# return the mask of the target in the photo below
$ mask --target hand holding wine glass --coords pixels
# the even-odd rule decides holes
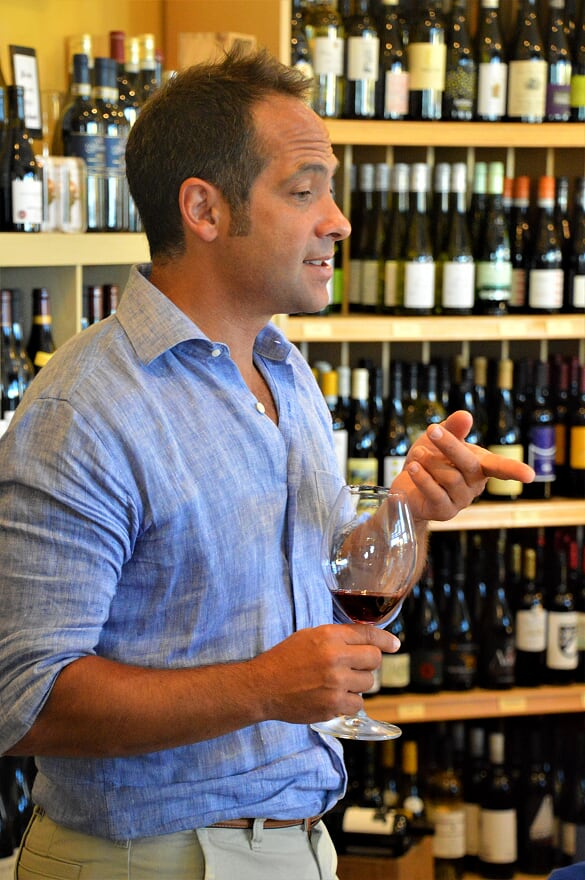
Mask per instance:
[[[389,621],[397,611],[411,586],[416,564],[417,544],[412,519],[405,495],[381,487],[346,485],[340,491],[329,517],[322,540],[322,559],[326,581],[338,608],[347,619],[356,623],[379,624]],[[315,730],[343,738],[377,740],[397,737],[402,732],[395,725],[373,721],[363,710],[354,716],[343,716],[312,725]]]

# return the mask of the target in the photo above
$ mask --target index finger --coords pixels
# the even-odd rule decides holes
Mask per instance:
[[[427,428],[427,436],[449,461],[462,473],[471,477],[481,476],[516,480],[526,483],[532,482],[535,476],[534,470],[525,463],[490,452],[484,448],[462,441],[438,424]]]

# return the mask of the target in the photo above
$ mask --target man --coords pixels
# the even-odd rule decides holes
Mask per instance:
[[[331,601],[320,571],[319,544],[325,518],[340,485],[327,409],[306,362],[269,321],[274,313],[315,312],[325,306],[333,246],[351,231],[330,193],[336,162],[324,124],[304,103],[306,85],[292,72],[263,53],[181,72],[142,111],[127,143],[127,174],[149,241],[153,266],[134,268],[117,314],[64,344],[34,382],[0,445],[0,561],[3,612],[0,621],[0,752],[36,755],[39,768],[34,793],[38,807],[19,856],[18,877],[139,878],[180,878],[333,880],[336,857],[320,817],[343,793],[345,778],[339,742],[311,731],[310,722],[357,710],[383,652],[398,647],[392,635],[372,627],[332,623]],[[459,412],[419,442],[396,486],[407,493],[422,545],[429,519],[448,519],[480,493],[489,475],[530,480],[532,470],[465,445],[470,416]]]

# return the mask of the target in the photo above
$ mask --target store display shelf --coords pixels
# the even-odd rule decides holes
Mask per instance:
[[[489,501],[479,501],[462,510],[453,518],[446,522],[432,522],[430,526],[433,531],[444,531],[505,528],[504,529],[547,527],[571,527],[585,524],[585,502],[581,499],[556,498],[549,500],[524,501],[519,498],[514,501],[493,502]]]
[[[416,316],[398,317],[374,315],[298,316],[278,316],[278,323],[291,341],[300,342],[335,343],[348,342],[444,342],[455,341],[577,339],[585,338],[585,316],[580,314],[531,315],[521,314],[505,316]]]
[[[0,233],[0,266],[14,268],[56,267],[112,265],[123,265],[149,261],[149,252],[146,237],[141,233],[121,233],[85,233],[81,234],[49,233],[30,234],[22,233]]]
[[[582,713],[585,709],[585,683],[563,686],[541,686],[533,688],[515,688],[508,690],[490,690],[478,688],[463,692],[445,691],[427,695],[412,693],[395,696],[378,696],[367,699],[368,714],[379,719],[401,724],[484,718],[573,713]]]

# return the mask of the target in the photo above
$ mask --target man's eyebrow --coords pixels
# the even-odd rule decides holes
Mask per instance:
[[[305,174],[310,173],[315,173],[329,177],[331,173],[330,166],[324,163],[318,163],[320,162],[313,163],[307,162],[309,163],[304,163],[298,166],[288,179],[290,182]],[[339,162],[336,161],[333,171],[333,175],[339,166]]]

